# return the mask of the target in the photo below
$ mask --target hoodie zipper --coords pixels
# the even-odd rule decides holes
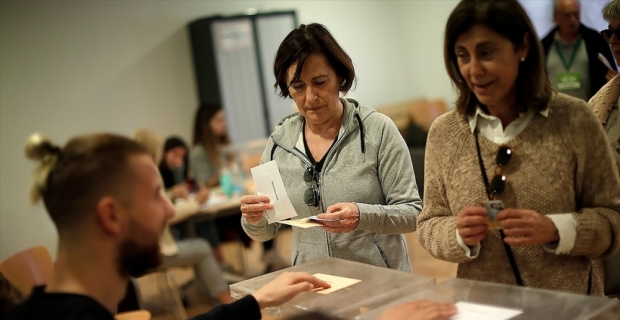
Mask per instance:
[[[356,120],[356,111],[354,110],[351,115],[351,119],[345,125],[344,131],[346,133],[336,141],[336,143],[329,151],[325,156],[326,157],[321,171],[319,174],[319,180],[320,208],[322,212],[325,212],[326,208],[324,201],[323,194],[323,186],[321,182],[323,181],[323,173],[326,166],[337,148],[341,142],[343,140],[351,134],[353,133],[353,130],[349,131],[349,127],[351,126],[351,122]],[[295,148],[291,149],[285,147],[280,143],[274,139],[273,140],[274,144],[286,151],[289,152],[297,157],[308,166],[312,166],[312,164],[306,155],[303,154],[296,149]],[[330,242],[329,232],[325,230],[325,235],[327,246],[328,256],[332,257],[332,252]],[[360,139],[364,139],[364,135],[360,134]],[[360,122],[357,123],[361,127],[362,125],[360,117]],[[363,152],[363,156],[365,156],[365,152]],[[357,108],[357,104],[356,106],[353,108]],[[302,122],[302,127],[304,124]]]

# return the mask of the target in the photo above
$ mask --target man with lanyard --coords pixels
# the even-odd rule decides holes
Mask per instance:
[[[557,91],[588,101],[608,80],[617,74],[613,57],[609,46],[598,32],[580,23],[580,3],[576,0],[555,0],[553,17],[557,26],[548,35],[543,38],[542,43],[545,52],[547,72],[550,82]],[[608,68],[601,60],[599,53],[609,64]]]

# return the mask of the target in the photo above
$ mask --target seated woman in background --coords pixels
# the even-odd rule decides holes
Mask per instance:
[[[187,200],[190,192],[189,187],[187,183],[189,179],[188,174],[188,149],[187,145],[181,138],[175,137],[168,137],[164,144],[163,155],[159,164],[159,171],[163,179],[167,194],[171,200],[183,199]],[[207,239],[211,245],[215,256],[219,264],[226,270],[231,268],[225,262],[221,251],[218,231],[213,221],[205,221],[197,224],[197,234],[203,238]],[[186,227],[185,223],[181,223],[172,227],[174,234],[180,238],[185,238],[186,234]],[[199,180],[195,180],[195,185],[200,189],[205,189],[204,183]],[[192,201],[188,204],[184,204],[186,201],[179,201],[177,205],[191,205]]]
[[[216,298],[222,303],[229,303],[233,301],[230,295],[230,291],[217,262],[214,256],[214,252],[208,242],[201,238],[193,238],[175,241],[171,233],[169,228],[166,228],[160,240],[161,251],[164,258],[161,267],[165,268],[185,266],[193,266],[196,276],[212,298]],[[163,145],[162,140],[157,133],[147,129],[139,129],[134,133],[133,140],[141,144],[152,157],[155,164],[160,163],[162,156],[162,149]],[[201,188],[196,194],[195,198],[174,204],[175,214],[167,223],[172,224],[198,212],[199,208],[207,199],[209,195],[209,191],[205,188]]]
[[[462,0],[449,16],[445,31],[444,54],[447,71],[458,93],[456,109],[438,118],[431,127],[426,147],[425,194],[424,208],[418,219],[418,233],[421,245],[438,259],[459,263],[456,277],[461,278],[578,293],[591,292],[591,260],[609,257],[620,248],[620,183],[615,162],[603,129],[584,101],[554,92],[546,78],[542,49],[530,19],[517,0]],[[491,219],[495,225],[493,229],[488,226]],[[489,209],[479,205],[486,202]]]
[[[190,170],[196,183],[203,183],[208,187],[218,186],[220,179],[220,175],[223,165],[223,159],[222,150],[230,144],[225,117],[223,110],[219,105],[205,105],[200,106],[197,111],[194,124],[193,147],[190,153]],[[196,224],[196,233],[208,239],[214,248],[219,246],[219,229],[231,230],[240,236],[245,245],[249,246],[251,240],[244,234],[237,217],[232,216],[218,219],[217,224],[212,220]],[[268,271],[273,271],[290,266],[277,252],[272,240],[263,243],[264,254],[262,259],[268,266]]]
[[[164,143],[163,155],[159,164],[159,171],[162,177],[167,195],[173,200],[179,198],[187,198],[189,194],[189,188],[187,184],[188,174],[188,153],[189,151],[186,143],[180,137],[168,137]]]

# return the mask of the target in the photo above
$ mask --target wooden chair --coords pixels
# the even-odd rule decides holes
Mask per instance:
[[[46,248],[42,246],[36,246],[10,256],[0,263],[0,271],[6,278],[9,281],[22,292],[25,297],[29,295],[34,287],[46,284],[51,278],[53,273],[54,267],[52,259]]]

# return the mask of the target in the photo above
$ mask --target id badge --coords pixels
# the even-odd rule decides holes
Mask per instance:
[[[503,228],[500,223],[497,219],[497,216],[500,211],[504,210],[504,203],[500,200],[491,200],[483,203],[483,207],[487,209],[487,216],[489,220],[489,229],[494,230],[499,230]]]
[[[558,89],[561,90],[568,90],[579,89],[581,86],[580,78],[580,74],[576,73],[562,73],[558,75]]]

